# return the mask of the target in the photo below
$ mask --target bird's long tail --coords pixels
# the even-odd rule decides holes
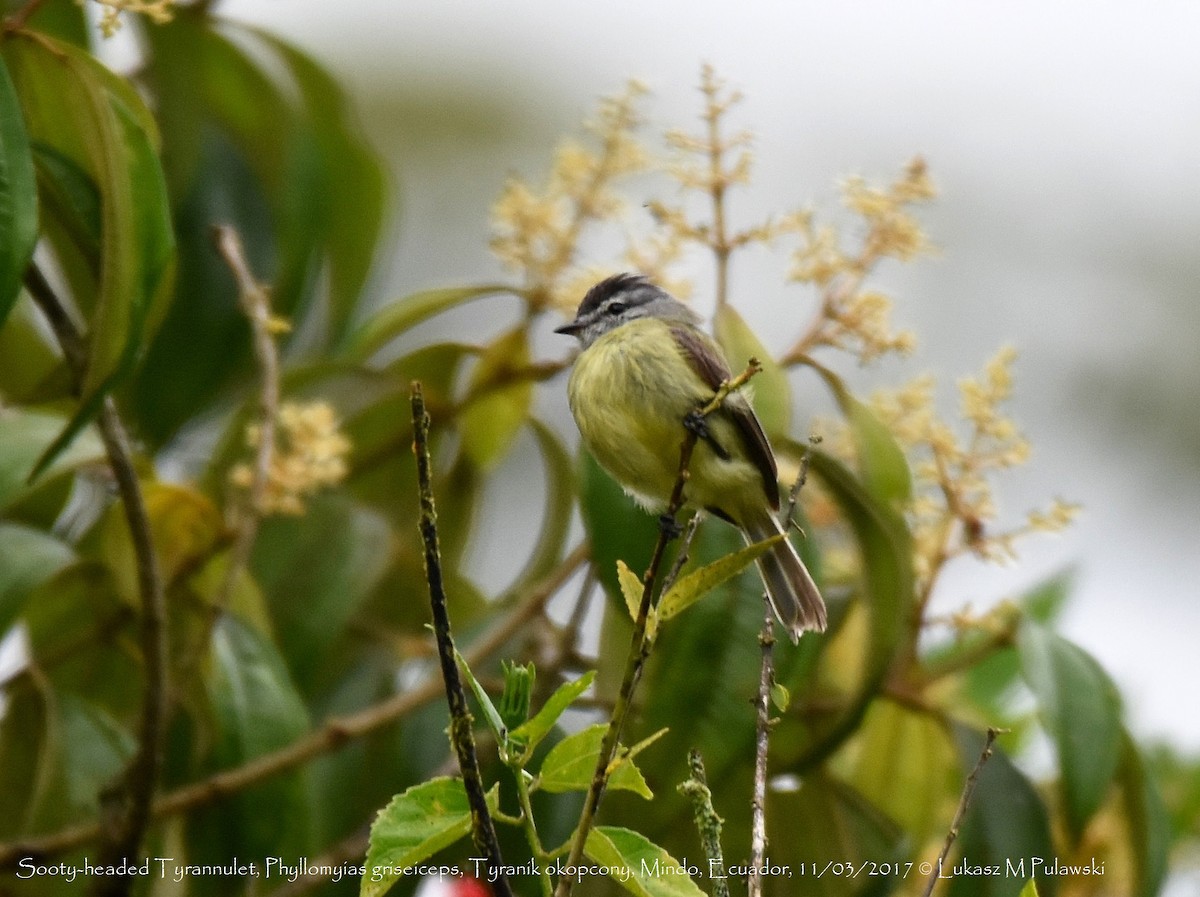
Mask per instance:
[[[758,559],[759,570],[776,616],[787,631],[793,643],[798,642],[800,635],[806,630],[823,631],[827,624],[825,604],[813,580],[791,542],[786,537]],[[744,534],[749,542],[761,541],[783,532],[781,526],[769,509],[764,507],[761,512],[745,523]]]

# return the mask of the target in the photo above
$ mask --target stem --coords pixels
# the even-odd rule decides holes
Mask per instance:
[[[729,262],[732,248],[727,232],[725,201],[729,180],[722,163],[724,145],[720,133],[720,119],[727,106],[719,101],[718,94],[720,88],[711,65],[706,65],[702,72],[702,89],[707,99],[705,115],[709,162],[709,186],[713,209],[713,221],[708,243],[715,257],[716,307],[718,311],[728,303],[728,276]]]
[[[105,831],[105,840],[97,865],[119,865],[123,859],[134,860],[152,817],[151,806],[162,766],[167,702],[167,644],[165,600],[163,582],[151,532],[151,524],[133,460],[130,442],[112,397],[105,396],[97,420],[105,450],[121,499],[134,553],[141,613],[139,638],[144,672],[144,684],[136,750],[113,790],[110,801],[117,818]],[[82,383],[87,367],[87,346],[63,305],[37,266],[31,264],[24,277],[31,296],[52,328],[77,383]],[[128,875],[97,878],[95,894],[114,895],[128,893],[133,881]],[[108,802],[109,795],[102,795],[102,803]]]
[[[512,891],[504,871],[501,853],[480,773],[472,729],[472,720],[456,661],[442,573],[428,440],[430,420],[426,411],[420,382],[413,381],[411,394],[414,446],[417,462],[421,513],[419,526],[424,547],[426,578],[429,589],[434,631],[450,715],[450,739],[456,753],[471,811],[473,841],[488,861],[496,892],[502,897],[511,897]]]
[[[241,574],[249,562],[260,524],[274,450],[280,391],[280,370],[278,350],[273,334],[269,292],[251,273],[238,232],[229,226],[213,227],[213,238],[217,249],[234,275],[239,291],[239,302],[251,325],[254,349],[261,373],[258,416],[259,436],[248,494],[243,507],[236,511],[233,519],[234,539],[222,584],[214,601],[214,608],[219,611],[227,606]]]
[[[747,894],[751,897],[759,897],[762,892],[762,870],[765,860],[767,839],[766,835],[765,810],[767,780],[769,736],[771,727],[770,708],[770,690],[774,681],[773,658],[773,648],[775,641],[773,630],[774,623],[772,608],[764,593],[764,619],[759,638],[761,657],[759,683],[755,700],[756,720],[754,779],[753,779],[750,865]]]
[[[552,897],[554,885],[549,872],[549,858],[542,844],[536,828],[525,771],[519,766],[511,767],[515,780],[518,799],[521,809],[521,824],[539,872],[539,883],[543,897]]]
[[[768,765],[769,737],[771,727],[770,708],[770,690],[775,681],[773,662],[774,632],[774,613],[765,592],[763,596],[764,618],[759,640],[761,654],[759,683],[755,701],[756,715],[755,760],[752,801],[751,848],[748,897],[759,897],[762,892],[762,869],[765,864],[767,842],[765,812]],[[792,524],[800,492],[806,483],[811,459],[811,446],[818,439],[813,437],[806,448],[797,474],[780,515],[780,521],[785,534]]]
[[[992,755],[994,742],[1002,730],[990,726],[986,733],[985,744],[979,758],[967,779],[956,811],[935,865],[926,883],[922,897],[929,897],[942,873],[943,866],[951,848],[959,833],[960,827],[970,804],[980,773]]]
[[[643,592],[632,635],[624,673],[607,730],[603,737],[597,762],[567,859],[567,866],[577,866],[582,859],[586,843],[605,790],[613,758],[650,646],[646,639],[646,631],[651,609],[657,596],[657,583],[667,544],[678,532],[674,518],[684,503],[684,493],[690,462],[698,437],[699,428],[685,426],[677,477],[661,522],[658,538],[645,576]],[[721,384],[708,404],[696,410],[698,418],[705,418],[719,407],[730,393],[742,387],[762,367],[756,358],[751,358],[746,369],[736,377]],[[568,897],[573,883],[568,875],[560,877],[554,897]]]
[[[155,820],[185,812],[235,794],[272,776],[332,751],[412,713],[434,700],[443,693],[443,684],[432,679],[413,689],[395,695],[350,715],[330,718],[317,730],[272,753],[262,755],[240,766],[221,771],[205,779],[181,787],[153,802],[152,815]],[[587,544],[581,544],[510,614],[477,640],[463,655],[470,666],[480,664],[506,644],[540,614],[548,601],[575,573],[588,557]],[[101,823],[94,821],[39,838],[0,844],[0,869],[13,869],[22,857],[41,859],[75,849],[95,841],[104,834]]]
[[[693,748],[689,752],[688,759],[691,776],[678,786],[678,790],[692,800],[694,817],[708,864],[714,897],[729,897],[728,879],[725,873],[725,866],[720,839],[723,821],[716,812],[712,802],[712,795],[707,783],[702,758],[698,750]]]

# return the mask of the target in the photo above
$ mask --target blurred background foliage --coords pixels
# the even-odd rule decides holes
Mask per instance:
[[[630,626],[615,583],[615,560],[644,568],[655,528],[542,412],[543,394],[561,390],[567,348],[545,341],[551,314],[567,312],[595,270],[576,257],[579,228],[615,215],[611,182],[660,164],[635,154],[636,90],[602,105],[582,143],[566,144],[542,193],[513,179],[499,200],[493,234],[511,280],[424,290],[384,303],[369,289],[395,184],[364,139],[348,97],[317,60],[266,32],[219,18],[206,3],[178,7],[166,22],[125,21],[137,57],[127,77],[97,60],[101,39],[73,1],[10,5],[0,97],[0,620],[10,655],[0,721],[0,854],[7,893],[73,893],[77,885],[12,875],[22,855],[52,861],[95,857],[113,785],[137,750],[146,690],[165,690],[164,762],[143,852],[196,864],[307,858],[312,865],[362,862],[368,823],[393,794],[451,768],[429,639],[408,408],[409,383],[420,379],[433,417],[440,529],[456,636],[485,683],[495,683],[500,657],[535,660],[541,696],[588,667],[600,673],[588,708],[566,719],[573,730],[605,711]],[[901,213],[924,169],[912,167],[888,189],[846,191],[866,236],[856,255],[802,214],[774,219],[745,242],[798,242],[797,280],[816,290],[815,330],[782,321],[799,339],[755,384],[765,424],[793,476],[806,447],[792,379],[827,387],[836,416],[803,497],[809,535],[802,545],[831,602],[831,631],[777,651],[777,677],[794,698],[772,734],[771,861],[792,864],[932,859],[990,724],[1009,729],[985,773],[956,850],[979,864],[1036,856],[1105,863],[1105,876],[1044,878],[1042,894],[1158,894],[1171,858],[1197,849],[1197,764],[1164,746],[1137,746],[1125,728],[1119,696],[1103,668],[1053,628],[1071,583],[1063,575],[985,615],[933,621],[921,592],[955,553],[983,555],[986,507],[955,507],[943,491],[941,556],[922,556],[922,486],[937,487],[938,442],[887,403],[856,400],[834,369],[871,357],[878,308],[864,283],[876,262],[913,255],[901,244],[868,252],[879,221]],[[761,606],[753,573],[728,583],[661,631],[627,742],[670,729],[638,762],[657,798],[610,794],[603,818],[636,828],[677,857],[700,857],[687,803],[675,794],[690,746],[703,751],[732,862],[747,844]],[[251,499],[235,474],[262,440],[262,375],[244,293],[211,241],[214,224],[232,225],[280,320],[279,434],[272,486],[299,503],[283,514]],[[164,585],[169,638],[165,681],[150,682],[139,636],[145,613],[134,548],[94,419],[109,396],[135,440],[137,470]],[[687,240],[717,251],[691,203],[654,208],[659,230],[633,237],[628,262],[671,280]],[[145,893],[355,892],[358,880],[285,882],[197,875],[181,889],[164,880],[138,885]],[[430,128],[511,126],[492,108],[446,110],[438,97],[388,115],[416,141]],[[87,364],[76,377],[28,285],[34,264],[83,333]],[[915,877],[767,879],[772,894],[919,893]],[[487,304],[507,323],[471,342],[430,339],[424,323],[439,315],[482,317]],[[564,841],[573,826],[579,795],[537,795],[534,802],[545,843]],[[723,299],[716,329],[732,359],[770,352]],[[698,564],[735,548],[732,531],[706,521],[692,551]],[[949,894],[1016,894],[1022,881],[956,878]],[[1042,738],[1057,762],[1034,775],[1014,760]],[[498,574],[480,559],[500,531],[510,537]],[[319,491],[303,483],[315,458],[334,472]],[[570,152],[584,152],[594,180],[570,178]],[[519,863],[527,849],[515,831],[503,831],[507,859]],[[540,517],[511,511],[516,493],[541,500]],[[253,518],[253,549],[241,570],[235,548]],[[745,181],[733,138],[729,188]],[[668,172],[688,185],[687,161]],[[707,203],[714,184],[691,181]],[[668,149],[695,149],[676,135]]]

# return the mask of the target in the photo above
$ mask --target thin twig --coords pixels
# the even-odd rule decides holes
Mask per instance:
[[[708,876],[712,883],[713,897],[729,897],[729,890],[720,838],[723,822],[713,806],[712,795],[707,783],[703,762],[699,751],[693,747],[688,756],[691,776],[677,787],[679,791],[692,800],[694,817],[708,864]]]
[[[136,750],[111,793],[102,795],[102,802],[113,808],[113,822],[107,827],[98,865],[117,866],[125,859],[135,859],[151,819],[151,807],[162,765],[167,699],[167,643],[165,598],[162,576],[154,545],[149,516],[133,460],[129,439],[111,395],[104,397],[97,420],[106,455],[120,495],[134,553],[141,614],[139,632],[144,680]],[[24,280],[33,299],[50,324],[78,384],[83,382],[87,366],[87,345],[55,292],[36,265],[30,264]],[[97,895],[127,894],[133,879],[127,875],[97,878],[95,889]]]
[[[411,398],[421,514],[419,524],[423,544],[426,578],[429,589],[434,631],[450,715],[450,740],[455,750],[471,812],[473,842],[486,858],[489,866],[489,876],[499,897],[511,897],[512,893],[504,868],[498,840],[481,778],[472,729],[472,719],[456,661],[442,573],[428,440],[430,420],[425,408],[421,384],[413,382]]]
[[[154,802],[151,815],[156,820],[185,812],[235,794],[268,778],[335,750],[384,726],[407,716],[438,698],[445,690],[441,682],[431,679],[413,689],[397,694],[349,715],[330,718],[317,730],[272,753],[261,755],[240,766],[220,771],[202,780],[178,788]],[[469,666],[481,664],[528,626],[544,609],[549,600],[588,558],[588,546],[584,542],[568,554],[554,571],[533,589],[525,600],[462,653]],[[104,830],[99,822],[94,821],[38,838],[0,844],[0,869],[13,869],[23,857],[42,859],[86,845],[100,838]]]
[[[610,769],[635,690],[650,649],[646,634],[650,611],[658,593],[658,581],[667,543],[678,534],[675,517],[684,504],[684,494],[691,458],[699,435],[699,426],[689,426],[685,423],[677,477],[660,523],[659,535],[645,576],[643,592],[632,635],[623,676],[607,729],[603,737],[597,762],[568,854],[567,866],[578,866],[583,856],[587,838],[591,830],[607,784]],[[745,370],[736,377],[722,383],[709,403],[695,411],[695,416],[700,422],[723,404],[729,394],[739,389],[762,368],[757,358],[751,358]],[[570,876],[562,875],[555,891],[555,897],[569,897],[573,883]]]
[[[667,592],[676,581],[690,557],[690,548],[704,515],[702,511],[697,511],[689,520],[684,530],[676,556],[670,569],[663,579],[661,589],[663,593]]]
[[[986,733],[985,743],[979,758],[964,785],[958,806],[935,865],[926,883],[922,897],[930,897],[937,882],[941,876],[945,861],[959,833],[960,828],[971,802],[978,779],[983,768],[992,755],[994,743],[998,735],[1005,730],[989,727]]]
[[[759,897],[762,892],[762,870],[765,864],[767,840],[765,811],[768,769],[769,736],[771,727],[770,704],[770,693],[775,681],[773,662],[774,632],[774,615],[768,596],[763,592],[764,618],[759,640],[761,654],[759,682],[755,700],[756,714],[755,759],[752,799],[750,870],[748,878],[748,897]],[[781,526],[786,533],[792,522],[800,492],[806,483],[811,459],[811,443],[816,440],[810,439],[810,446],[806,449],[780,515]]]
[[[215,226],[212,233],[216,248],[233,274],[238,287],[240,305],[251,325],[254,350],[261,374],[258,415],[258,439],[249,488],[243,505],[234,512],[232,522],[234,537],[222,583],[214,601],[216,610],[226,609],[242,572],[248,564],[258,532],[269,481],[271,459],[274,453],[277,417],[280,398],[280,374],[279,355],[273,331],[277,327],[271,314],[269,289],[255,279],[251,271],[238,233],[230,226]]]

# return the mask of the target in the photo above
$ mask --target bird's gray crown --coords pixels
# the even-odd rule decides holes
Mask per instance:
[[[589,289],[579,307],[574,321],[559,328],[558,332],[577,336],[586,348],[600,336],[620,325],[641,317],[653,317],[693,324],[698,320],[689,309],[642,274],[623,273],[608,277]]]

